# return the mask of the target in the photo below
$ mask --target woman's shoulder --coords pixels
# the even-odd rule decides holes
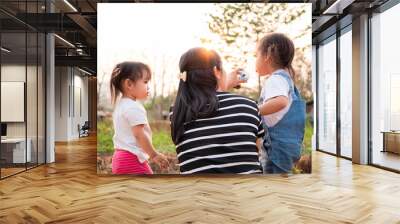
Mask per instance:
[[[249,103],[254,106],[257,107],[257,103],[255,100],[245,96],[240,95],[235,93],[223,92],[217,92],[217,96],[220,102],[229,101],[231,101],[235,103],[244,103],[249,104]]]

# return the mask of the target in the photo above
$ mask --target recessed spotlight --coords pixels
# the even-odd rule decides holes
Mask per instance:
[[[3,51],[7,53],[10,53],[12,51],[4,47],[1,47],[1,51]]]

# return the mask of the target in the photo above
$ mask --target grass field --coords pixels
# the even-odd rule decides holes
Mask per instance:
[[[159,121],[150,123],[151,128],[153,133],[152,139],[154,147],[161,152],[168,153],[175,153],[175,147],[171,139],[169,123],[165,121]],[[104,120],[98,122],[98,133],[97,131],[98,149],[97,147],[98,152],[108,152],[112,153],[114,151],[112,139],[114,133],[113,130],[113,125],[111,120]]]
[[[163,121],[151,122],[150,125],[153,133],[153,137],[152,139],[154,147],[161,152],[170,153],[175,153],[175,147],[171,139],[170,130],[168,122]],[[112,120],[104,120],[98,122],[98,152],[114,152],[112,140],[113,132]],[[304,147],[303,154],[311,154],[311,141],[313,130],[311,122],[307,118],[304,140]]]
[[[156,150],[166,155],[171,165],[166,170],[161,170],[154,164],[150,164],[155,174],[156,173],[178,173],[179,169],[177,165],[175,146],[172,141],[170,133],[169,121],[155,121],[150,123],[151,129],[153,134],[152,137],[153,144]],[[112,154],[114,151],[112,139],[113,134],[113,125],[110,119],[106,119],[98,122],[98,130],[97,135],[98,145],[97,149],[98,155],[98,173],[111,173],[110,167]],[[304,148],[302,152],[302,157],[300,160],[299,165],[292,171],[295,173],[300,173],[305,169],[301,167],[311,167],[311,140],[313,131],[311,122],[307,118],[304,140]]]

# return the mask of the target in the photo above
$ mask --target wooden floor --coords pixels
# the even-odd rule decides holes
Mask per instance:
[[[400,223],[400,175],[368,166],[352,165],[350,161],[340,159],[321,153],[313,153],[313,173],[309,175],[296,175],[287,177],[277,176],[183,177],[169,176],[165,177],[101,176],[96,175],[96,137],[91,137],[68,144],[57,144],[56,153],[56,163],[39,167],[21,174],[0,181],[0,223],[173,223],[375,223]]]
[[[373,163],[379,165],[393,169],[398,170],[400,170],[400,154],[390,153],[392,152],[387,152],[375,151],[373,155]]]
[[[25,171],[26,170],[25,167],[23,168],[1,168],[1,176],[2,178],[5,177],[15,174],[19,172]]]
[[[13,167],[1,168],[1,178],[5,178],[12,175],[22,172],[26,171],[28,169],[32,169],[36,167],[38,165],[36,164],[27,164],[27,166],[25,169],[25,165],[19,165],[19,167]]]

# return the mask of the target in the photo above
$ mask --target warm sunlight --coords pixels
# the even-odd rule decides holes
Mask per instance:
[[[189,48],[201,46],[210,49],[214,49],[221,54],[243,59],[248,62],[242,65],[250,74],[250,80],[243,86],[256,89],[258,84],[258,77],[255,72],[255,59],[253,53],[247,56],[241,55],[240,50],[245,49],[249,52],[254,52],[256,44],[254,41],[245,41],[240,45],[242,49],[228,48],[221,49],[218,35],[210,31],[209,26],[210,18],[208,14],[216,10],[216,4],[114,4],[100,3],[98,9],[98,81],[104,84],[99,93],[99,100],[110,98],[107,90],[109,75],[114,65],[119,62],[129,60],[141,61],[150,65],[154,73],[151,91],[152,95],[169,95],[176,90],[178,82],[177,78],[179,57]],[[277,31],[288,33],[294,36],[309,25],[309,20],[300,18],[285,26],[279,25]],[[295,40],[296,46],[311,46],[311,33]],[[234,67],[231,63],[223,61],[225,71],[230,71]],[[304,14],[304,18],[311,18],[311,9]],[[305,55],[310,62],[311,58],[311,49]],[[300,5],[291,3],[288,8],[294,8]]]

